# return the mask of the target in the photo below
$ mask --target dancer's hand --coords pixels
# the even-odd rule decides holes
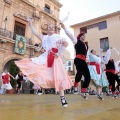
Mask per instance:
[[[68,45],[68,42],[63,40],[64,39],[57,41],[58,47],[59,45],[60,44],[65,47],[69,46]]]
[[[60,23],[61,27],[64,29],[65,29],[65,25],[62,23]]]
[[[14,80],[16,78],[13,77],[10,73],[10,78],[11,76]]]
[[[59,40],[58,42],[57,40],[57,44],[63,44],[65,42],[63,40]]]
[[[33,18],[32,17],[28,17],[27,20],[29,23],[31,25],[33,21]]]

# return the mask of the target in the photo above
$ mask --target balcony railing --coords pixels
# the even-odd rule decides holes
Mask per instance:
[[[16,33],[15,32],[12,32],[4,29],[6,29],[0,28],[0,35],[14,40],[16,40]],[[26,38],[26,42],[27,44],[32,45],[31,39],[30,38],[26,38],[26,37],[25,38]],[[23,36],[24,37],[24,36]]]

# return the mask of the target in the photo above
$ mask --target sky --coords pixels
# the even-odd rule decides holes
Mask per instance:
[[[95,18],[108,14],[118,11],[120,11],[120,0],[59,0],[59,1],[63,6],[62,8],[61,6],[60,13],[60,20],[61,20],[66,16],[68,15],[68,12],[70,12],[69,19],[64,24],[66,25],[67,29],[68,29],[72,32],[70,28],[68,27],[71,25],[85,21]],[[69,47],[68,45],[67,50],[69,50],[71,54],[71,57],[69,58],[73,59],[74,57],[74,48],[72,43],[68,37],[66,36],[65,35],[63,30],[61,30],[60,34],[65,37],[68,41],[69,43]]]

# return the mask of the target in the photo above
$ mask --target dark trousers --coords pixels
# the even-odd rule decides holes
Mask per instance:
[[[116,74],[116,78],[117,84],[116,88],[120,91],[120,80],[118,74]]]
[[[110,72],[106,72],[106,74],[109,84],[109,86],[112,86],[112,92],[115,92],[115,82],[117,82],[118,86],[120,86],[120,82],[119,78],[117,74],[114,74]]]
[[[83,75],[85,79],[84,78],[83,86],[81,87],[86,88],[89,86],[90,80],[90,74],[87,63],[85,61],[78,58],[75,58],[74,63],[76,67],[77,71],[75,78],[75,82],[77,83],[81,81],[82,75]]]
[[[18,93],[18,89],[19,91],[21,87],[21,81],[19,80],[17,80],[18,88],[17,86],[17,91]]]

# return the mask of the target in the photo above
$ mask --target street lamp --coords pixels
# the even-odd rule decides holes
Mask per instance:
[[[7,19],[7,15],[4,20],[5,24],[5,29],[6,31],[6,26],[8,18]]]

